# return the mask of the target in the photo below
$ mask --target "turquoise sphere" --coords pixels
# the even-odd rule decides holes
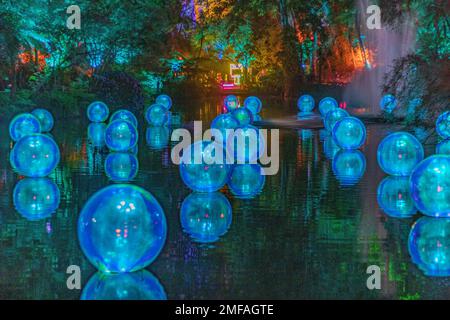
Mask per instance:
[[[209,243],[216,242],[222,236],[226,234],[229,229],[232,222],[232,210],[231,205],[227,198],[219,192],[215,192],[213,193],[193,193],[186,197],[181,206],[180,217],[181,225],[183,229],[195,242],[204,243]]]
[[[399,218],[408,218],[414,215],[417,211],[412,200],[409,181],[409,177],[388,176],[382,180],[378,187],[377,196],[377,200],[380,207],[388,216]]]
[[[238,198],[247,199],[253,198],[262,192],[265,182],[265,175],[262,174],[264,169],[258,164],[238,164],[233,167],[230,178],[228,182],[228,185],[231,192],[234,195]]]
[[[157,96],[156,101],[155,99],[156,104],[160,104],[163,105],[168,111],[171,108],[172,104],[172,99],[167,95],[164,94]]]
[[[58,209],[60,202],[60,192],[58,187],[55,182],[47,178],[26,178],[19,181],[14,188],[13,197],[13,204],[19,214],[28,220],[35,221],[50,217]]]
[[[342,186],[350,186],[354,185],[359,182],[363,175],[366,169],[366,160],[364,154],[357,150],[341,150],[337,152],[332,161],[332,169],[334,174]]]
[[[450,219],[436,219],[428,217],[423,217],[416,221],[411,230],[409,236],[408,247],[412,260],[427,276],[438,277],[450,277]]]
[[[448,140],[444,140],[438,143],[436,147],[436,152],[437,154],[450,155],[450,139],[446,139]]]
[[[100,101],[97,101],[90,104],[87,109],[87,115],[88,119],[92,122],[102,122],[106,121],[109,115],[109,110],[108,106],[104,103]]]
[[[53,129],[54,123],[54,119],[52,114],[47,110],[42,108],[34,109],[31,113],[39,120],[41,127],[41,132],[49,132]]]
[[[397,101],[395,97],[393,95],[389,94],[385,95],[381,98],[379,105],[382,111],[389,113],[393,112],[397,105]]]
[[[215,118],[214,119],[211,124],[211,128],[214,129],[220,130],[220,131],[222,135],[222,139],[221,139],[224,143],[225,144],[227,140],[228,137],[233,134],[234,130],[239,127],[239,123],[237,119],[229,113],[225,113],[227,114],[221,114],[219,115]],[[233,131],[226,132],[228,131],[226,130],[233,130]]]
[[[313,110],[315,106],[315,102],[314,98],[310,95],[305,94],[305,95],[300,96],[300,97],[297,102],[297,106],[300,112],[303,113],[311,113]]]
[[[103,147],[105,144],[105,134],[107,125],[104,123],[90,123],[88,127],[88,139],[92,144],[95,147]]]
[[[151,126],[147,128],[146,133],[146,144],[152,149],[158,150],[166,148],[168,146],[170,138],[170,129],[166,126]]]
[[[134,154],[128,153],[112,153],[107,156],[105,160],[105,172],[109,179],[115,182],[128,182],[134,179],[138,172],[139,167],[139,163],[137,158]]]
[[[146,119],[148,123],[149,124],[153,126],[161,126],[166,125],[169,123],[170,119],[170,111],[167,110],[166,107],[160,104],[152,104],[147,110],[145,114]]]
[[[249,125],[236,129],[233,135],[228,136],[227,143],[227,153],[230,158],[234,155],[233,162],[235,164],[246,164],[250,163],[254,164],[263,154],[265,150],[265,140],[263,136],[256,127]]]
[[[114,273],[133,272],[144,268],[156,259],[165,244],[167,229],[166,218],[163,210],[153,195],[140,187],[127,184],[115,184],[102,189],[93,195],[87,202],[80,213],[78,223],[78,237],[82,251],[92,264],[101,272]]]
[[[223,187],[227,182],[229,177],[231,167],[226,162],[226,155],[222,145],[216,142],[208,141],[199,141],[183,149],[183,154],[181,158],[181,162],[179,168],[181,177],[184,183],[190,188],[195,191],[202,192],[211,192],[216,191]]]
[[[253,114],[248,108],[244,107],[241,107],[236,109],[231,112],[232,116],[238,121],[239,125],[239,126],[243,126],[250,125],[253,121]]]
[[[128,110],[124,109],[120,109],[113,113],[109,121],[110,123],[116,120],[125,120],[131,122],[137,129],[138,127],[138,121],[136,117],[133,113]]]
[[[424,214],[435,217],[450,217],[450,156],[444,155],[435,155],[427,158],[418,164],[413,171],[410,178],[410,181],[412,197],[416,207]]]
[[[261,111],[262,107],[262,103],[260,99],[258,97],[254,96],[248,96],[244,101],[244,107],[248,108],[252,113],[254,115],[258,114]]]
[[[338,108],[338,103],[335,99],[330,97],[325,97],[327,98],[323,98],[319,103],[319,111],[322,117],[324,118],[328,112],[334,109]]]
[[[15,171],[21,175],[29,177],[43,177],[49,175],[56,167],[59,163],[60,159],[60,153],[59,148],[53,139],[46,135],[40,134],[33,134],[20,139],[14,146],[10,155],[10,162]]]
[[[29,113],[23,113],[14,117],[11,121],[9,127],[9,131],[11,139],[16,142],[17,141],[24,137],[32,134],[41,133],[41,125],[38,119],[33,115]]]
[[[329,111],[325,116],[324,120],[324,124],[326,129],[331,132],[332,131],[335,124],[340,120],[344,118],[349,116],[348,112],[343,109],[339,108],[335,108],[335,109]]]
[[[401,176],[409,176],[417,164],[424,159],[424,149],[418,139],[412,135],[406,132],[397,132],[389,135],[382,140],[378,147],[377,155],[377,159],[381,169],[387,174]]]
[[[84,287],[81,296],[81,300],[167,300],[167,296],[163,287],[157,278],[147,270],[141,270],[139,271],[130,273],[108,274],[100,272],[95,273]]]
[[[238,108],[239,108],[239,101],[237,97],[233,95],[229,95],[225,97],[224,102],[224,107],[227,112],[230,112]]]
[[[132,125],[129,121],[121,120],[116,120],[109,124],[106,129],[105,134],[105,141],[108,148],[112,151],[121,152],[125,152],[135,147],[138,141],[138,132],[135,126]]]
[[[338,121],[333,127],[333,138],[336,143],[340,148],[345,149],[357,149],[363,145],[365,141],[366,137],[366,129],[363,123],[358,119],[354,117],[347,117]]]
[[[445,112],[439,116],[436,122],[436,130],[439,136],[444,139],[449,139],[450,137],[450,111],[446,111],[448,112]]]

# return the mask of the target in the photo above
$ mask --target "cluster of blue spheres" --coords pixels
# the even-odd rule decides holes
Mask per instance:
[[[128,110],[124,109],[120,109],[113,113],[109,121],[110,123],[116,120],[123,120],[128,121],[133,124],[137,129],[138,127],[138,121],[136,117],[133,113]]]
[[[172,106],[172,100],[169,95],[164,94],[160,94],[162,95],[157,96],[156,101],[155,99],[156,104],[160,104],[163,105],[168,111]]]
[[[339,181],[342,186],[351,186],[356,184],[362,177],[366,169],[366,160],[364,154],[358,150],[339,150],[335,155],[332,161],[332,170],[334,174]]]
[[[377,193],[377,201],[382,210],[389,216],[397,218],[408,218],[414,215],[417,211],[411,196],[409,177],[401,176],[389,176],[384,178],[379,185]]]
[[[265,183],[265,175],[262,174],[264,169],[258,164],[236,164],[232,170],[230,178],[228,182],[228,186],[232,194],[239,198],[248,199],[252,198],[261,193]]]
[[[328,131],[332,131],[335,124],[340,120],[344,118],[349,116],[348,112],[343,109],[339,108],[337,108],[330,110],[325,116],[324,121],[325,127]]]
[[[115,120],[108,125],[105,132],[105,142],[107,146],[111,151],[122,152],[126,152],[135,147],[138,141],[138,132],[135,126],[131,122],[124,120]]]
[[[16,142],[22,138],[28,135],[39,133],[41,133],[41,125],[39,119],[33,115],[29,113],[23,113],[14,117],[11,121],[9,127],[9,131],[11,139]]]
[[[436,122],[436,130],[439,136],[443,138],[444,139],[450,139],[450,111],[446,111],[448,112],[445,112],[439,116]]]
[[[297,102],[297,106],[300,112],[303,113],[311,113],[313,110],[315,106],[315,102],[314,98],[310,95],[305,94],[305,95],[300,96],[300,97]]]
[[[225,97],[224,102],[224,107],[227,112],[230,112],[238,108],[239,108],[239,102],[238,98],[234,95],[229,95]]]
[[[397,101],[395,97],[393,95],[389,94],[385,95],[381,98],[379,105],[382,111],[389,113],[393,112],[397,105]]]
[[[107,119],[109,115],[109,110],[108,106],[104,103],[100,101],[95,101],[88,106],[87,111],[87,115],[88,119],[92,122],[105,122]]]
[[[123,152],[114,152],[109,154],[105,160],[105,173],[112,181],[117,182],[126,182],[130,181],[134,179],[138,172],[139,167],[139,163],[137,158],[134,154]]]
[[[231,112],[232,116],[238,121],[239,125],[239,126],[243,126],[250,125],[253,121],[253,114],[248,108],[244,107],[241,107],[236,109]]]
[[[152,105],[146,110],[145,117],[148,123],[149,124],[155,126],[163,126],[168,124],[170,120],[170,112],[164,105],[157,103]]]
[[[334,98],[330,97],[324,97],[319,103],[319,111],[322,117],[325,117],[328,112],[334,109],[338,108],[338,103]]]
[[[340,148],[345,149],[357,149],[363,145],[365,141],[366,137],[366,129],[364,125],[358,118],[352,117],[345,117],[334,124],[333,129],[333,138],[336,143]]]
[[[41,129],[41,132],[49,132],[53,129],[54,123],[54,119],[52,115],[48,110],[41,108],[36,108],[38,109],[34,109],[31,113],[39,120]]]
[[[262,103],[260,99],[258,97],[254,96],[248,96],[244,101],[244,107],[245,107],[252,112],[253,115],[256,115],[261,111],[262,107]]]

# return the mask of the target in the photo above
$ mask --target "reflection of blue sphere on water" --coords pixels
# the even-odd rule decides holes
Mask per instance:
[[[166,107],[160,104],[152,104],[147,110],[145,114],[146,119],[148,123],[149,124],[155,126],[162,126],[168,124],[170,119],[170,113],[166,108]]]
[[[81,296],[81,300],[166,300],[167,298],[164,288],[155,276],[146,270],[142,270],[130,273],[112,274],[107,274],[99,272],[93,275],[83,289]]]
[[[29,113],[25,113],[15,116],[11,121],[9,126],[9,130],[10,136],[13,141],[18,141],[23,137],[29,135],[41,132],[41,126],[39,120],[33,115]]]
[[[435,217],[450,217],[450,156],[442,155],[435,155],[427,158],[418,164],[412,172],[410,180],[412,197],[417,208],[424,214]]]
[[[138,127],[138,121],[136,117],[133,113],[128,110],[122,109],[120,109],[113,113],[109,121],[110,123],[116,120],[125,120],[131,122],[137,129]]]
[[[146,133],[146,142],[149,147],[157,150],[162,149],[168,146],[169,141],[170,131],[168,127],[166,126],[151,126],[147,128]]]
[[[32,113],[39,121],[41,126],[41,131],[44,132],[50,132],[52,129],[54,125],[54,119],[52,115],[48,110],[40,108],[33,110]]]
[[[136,176],[138,172],[139,166],[138,160],[136,156],[130,153],[110,153],[105,160],[105,171],[107,175],[112,181],[117,182],[127,182],[132,180]]]
[[[345,149],[356,149],[363,145],[365,141],[366,137],[366,129],[363,123],[358,119],[354,117],[347,117],[340,120],[334,125],[333,130],[333,138],[336,143],[340,148]]]
[[[182,228],[187,233],[196,241],[202,243],[210,243],[216,241],[228,231],[232,221],[232,211],[231,204],[225,196],[218,192],[212,193],[192,193],[182,202],[180,217]]]
[[[334,109],[338,108],[338,103],[335,99],[330,97],[325,97],[327,98],[323,98],[319,103],[319,111],[322,117],[325,117],[328,112]]]
[[[334,157],[332,163],[332,168],[333,172],[337,178],[343,186],[350,186],[356,184],[360,180],[364,173],[366,168],[366,160],[364,155],[358,150],[340,150]]]
[[[162,94],[157,97],[155,101],[156,104],[160,104],[163,105],[168,111],[171,108],[172,104],[172,100],[169,95]]]
[[[297,102],[297,106],[300,112],[305,113],[309,113],[313,110],[315,105],[315,101],[313,97],[310,95],[301,95]]]
[[[417,220],[410,231],[408,245],[410,254],[413,262],[428,276],[439,276],[446,277],[450,276],[450,219],[436,219],[428,217],[423,217]]]
[[[253,96],[248,96],[244,101],[244,107],[248,108],[252,113],[254,115],[258,114],[261,110],[262,108],[262,104],[261,100],[257,97]]]
[[[436,148],[436,152],[437,154],[450,155],[450,139],[446,139],[448,140],[444,140],[437,144]]]
[[[310,140],[311,139],[313,135],[313,131],[310,129],[300,129],[302,130],[298,130],[298,134],[299,138],[301,138],[302,141]]]
[[[138,138],[138,133],[136,127],[129,122],[124,120],[116,120],[108,125],[106,129],[105,136],[105,141],[107,146],[110,150],[119,152],[123,152],[127,151],[131,149],[137,144]]]
[[[239,123],[237,119],[233,116],[231,114],[227,113],[228,114],[221,114],[216,117],[212,122],[211,124],[211,128],[214,129],[220,130],[220,131],[222,135],[222,140],[225,144],[228,136],[226,130],[233,130],[238,128],[239,127]]]
[[[444,139],[449,139],[450,137],[450,111],[446,111],[448,112],[445,112],[439,116],[436,122],[436,130],[439,135],[440,136]]]
[[[181,158],[180,169],[181,178],[188,187],[195,191],[202,192],[211,192],[216,191],[223,187],[228,181],[230,170],[230,165],[226,164],[226,154],[221,144],[209,141],[199,141],[183,149],[183,154]]]
[[[337,109],[330,110],[325,116],[324,121],[325,127],[328,131],[332,131],[333,128],[336,123],[340,120],[344,118],[349,116],[348,112],[340,108],[335,108]]]
[[[251,125],[246,126],[242,127],[235,130],[234,135],[229,137],[227,141],[227,152],[230,157],[234,154],[234,163],[244,164],[245,163],[255,163],[264,152],[265,150],[265,142],[264,138],[257,128]]]
[[[253,121],[253,115],[251,111],[245,107],[241,107],[232,111],[232,115],[238,122],[240,127],[241,126],[245,126],[251,124]]]
[[[252,198],[261,193],[265,183],[265,175],[263,175],[261,171],[264,170],[259,164],[239,164],[234,166],[232,170],[228,185],[232,193],[239,198]]]
[[[60,191],[56,184],[51,180],[47,178],[27,178],[18,182],[14,189],[13,198],[13,202],[16,209],[20,214],[28,220],[33,221],[48,218],[58,209],[60,201]]]
[[[324,153],[327,159],[333,159],[333,158],[335,155],[340,149],[338,145],[335,142],[331,135],[326,135],[323,143]]]
[[[389,176],[382,180],[378,187],[377,196],[378,203],[382,210],[389,216],[399,218],[407,218],[413,216],[417,211],[412,200],[410,190],[409,177],[397,177]]]
[[[381,110],[386,112],[390,113],[395,109],[397,105],[397,101],[395,97],[389,93],[381,98],[379,106],[380,106]]]
[[[146,267],[158,256],[165,243],[167,228],[165,214],[158,202],[149,192],[137,186],[122,184],[109,186],[99,191],[88,200],[80,214],[78,222],[78,236],[82,250],[91,263],[100,271],[118,273],[135,271]]]
[[[104,146],[105,142],[105,137],[106,127],[107,127],[105,123],[90,123],[88,127],[88,138],[91,143],[96,147],[100,147]]]
[[[239,102],[237,97],[233,95],[228,95],[224,100],[224,106],[227,111],[230,112],[238,108],[239,108]]]
[[[378,162],[382,170],[386,173],[392,175],[405,176],[409,176],[414,168],[424,157],[424,151],[421,143],[411,134],[404,132],[396,132],[385,137],[378,146],[377,156]]]
[[[29,177],[43,177],[49,175],[57,166],[60,160],[60,154],[58,146],[53,139],[46,135],[40,134],[33,134],[20,139],[14,146],[10,155],[10,162],[13,168],[20,174]]]
[[[87,111],[87,115],[88,119],[92,122],[105,122],[109,115],[109,110],[108,106],[104,103],[100,101],[98,101],[91,103],[88,107]]]

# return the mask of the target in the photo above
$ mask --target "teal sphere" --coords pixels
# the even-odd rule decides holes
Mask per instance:
[[[156,259],[165,244],[167,229],[166,218],[163,210],[157,200],[147,191],[139,187],[127,184],[115,184],[102,189],[95,194],[87,201],[80,214],[78,222],[78,237],[82,251],[89,260],[99,271],[107,273],[114,273],[133,272],[144,268]]]
[[[228,185],[231,192],[234,195],[238,198],[247,199],[253,198],[262,192],[265,182],[265,175],[262,174],[263,168],[258,164],[238,164],[233,167],[230,178],[228,182]]]
[[[389,113],[393,112],[396,107],[397,107],[397,102],[396,98],[392,95],[390,94],[386,94],[388,95],[384,95],[381,99],[379,105],[382,111]]]
[[[444,140],[437,144],[436,148],[436,152],[437,154],[450,155],[450,139],[446,139],[448,140]]]
[[[161,126],[166,125],[169,123],[170,117],[170,113],[167,108],[163,105],[159,104],[152,104],[147,110],[145,116],[148,123],[149,124],[153,126]]]
[[[239,123],[237,119],[229,113],[225,113],[227,114],[221,114],[216,117],[212,122],[211,124],[211,128],[214,129],[220,130],[220,131],[222,135],[222,140],[224,144],[226,144],[227,138],[231,135],[233,134],[234,130],[239,127]],[[226,130],[233,130],[233,131],[226,132],[228,131]]]
[[[107,125],[104,123],[90,123],[88,127],[88,139],[92,144],[95,147],[103,147],[105,144],[105,134]]]
[[[237,97],[233,95],[229,95],[225,97],[224,102],[224,107],[227,112],[230,112],[238,108],[239,108],[239,101]]]
[[[444,139],[449,139],[450,137],[450,111],[446,111],[448,112],[445,112],[439,116],[436,122],[436,130],[439,136],[443,138]]]
[[[378,163],[383,171],[389,175],[404,176],[409,176],[415,167],[424,157],[424,150],[421,144],[417,138],[410,134],[405,132],[397,132],[389,135],[382,140],[378,147],[377,156]]]
[[[335,99],[330,97],[325,97],[327,98],[323,98],[319,103],[319,111],[322,117],[324,118],[328,112],[334,109],[338,108],[338,103]]]
[[[232,157],[234,154],[233,163],[241,164],[256,163],[258,159],[262,156],[265,150],[265,140],[263,136],[257,128],[251,125],[246,125],[248,126],[241,127],[235,130],[234,135],[228,136],[227,143],[227,147],[226,147],[228,156]]]
[[[146,133],[146,142],[148,146],[152,149],[156,150],[160,150],[165,148],[168,146],[170,138],[170,129],[166,126],[151,126],[147,128]]]
[[[413,171],[410,178],[410,181],[412,197],[416,207],[424,214],[435,217],[450,217],[450,156],[444,155],[435,155],[427,158],[418,164]]]
[[[300,96],[300,97],[297,102],[297,106],[300,112],[303,113],[311,113],[313,110],[315,105],[315,101],[313,97],[310,95],[306,95],[308,94]]]
[[[138,141],[138,133],[136,127],[132,125],[129,121],[121,120],[116,120],[109,124],[106,129],[105,134],[105,141],[107,146],[111,151],[122,152],[126,152],[135,147]]]
[[[408,218],[414,215],[417,211],[412,200],[409,181],[409,177],[389,176],[382,180],[378,187],[377,196],[377,200],[380,207],[388,216],[398,218]]]
[[[236,109],[231,112],[232,116],[238,121],[239,125],[239,126],[243,126],[250,125],[253,121],[253,114],[248,108],[244,107],[241,107]]]
[[[21,175],[29,177],[43,177],[49,175],[56,167],[59,163],[60,159],[60,152],[58,146],[53,139],[46,135],[40,134],[33,134],[20,139],[14,146],[10,155],[10,162],[15,171]]]
[[[138,127],[138,121],[136,117],[133,113],[128,110],[122,109],[120,109],[113,113],[109,121],[110,123],[116,120],[123,120],[131,122],[137,129]]]
[[[128,153],[120,153],[118,152],[109,154],[105,160],[105,172],[109,179],[115,182],[128,182],[134,179],[138,172],[139,167],[139,163],[137,158],[134,154]]]
[[[92,122],[102,122],[106,121],[109,115],[109,110],[108,106],[104,103],[100,101],[97,101],[90,104],[87,109],[87,115],[88,119]]]
[[[261,100],[257,97],[253,96],[248,96],[244,101],[244,107],[245,107],[252,112],[253,116],[254,115],[258,114],[261,110],[262,108],[262,104]]]
[[[171,108],[172,104],[172,100],[169,95],[161,94],[163,95],[159,95],[156,99],[156,104],[160,104],[163,105],[168,111]]]
[[[341,150],[337,152],[332,161],[332,170],[334,174],[342,186],[350,186],[354,185],[359,182],[363,175],[366,169],[366,160],[364,154],[357,150]]]
[[[357,149],[363,145],[365,141],[366,137],[366,129],[363,123],[358,119],[354,117],[347,117],[338,121],[333,127],[333,138],[336,143],[340,148],[345,149]]]
[[[33,115],[29,113],[23,113],[14,117],[11,121],[9,127],[9,131],[11,139],[16,142],[17,141],[24,137],[32,134],[41,133],[41,125],[38,119]]]
[[[54,123],[54,119],[51,113],[47,110],[42,108],[34,109],[31,113],[39,120],[41,127],[41,132],[49,132],[53,129]]]
[[[339,108],[335,108],[337,109],[330,110],[325,116],[324,120],[324,124],[326,129],[331,132],[332,131],[335,124],[340,120],[344,118],[349,116],[348,112],[343,109]]]

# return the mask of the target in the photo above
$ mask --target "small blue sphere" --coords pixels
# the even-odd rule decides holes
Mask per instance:
[[[113,113],[109,121],[110,123],[116,120],[125,120],[131,122],[137,129],[138,127],[138,121],[136,117],[133,113],[128,110],[122,109],[120,109]]]
[[[377,156],[378,162],[382,170],[387,174],[399,176],[409,176],[415,167],[424,157],[424,151],[422,145],[416,137],[406,132],[397,132],[389,135],[382,140],[378,147]]]
[[[54,119],[51,113],[47,110],[42,108],[34,109],[31,113],[39,120],[41,127],[41,132],[50,132],[52,129],[54,125]]]
[[[439,277],[446,277],[450,276],[450,219],[436,219],[428,217],[423,217],[417,220],[410,231],[408,245],[410,254],[413,262],[428,276]]]
[[[437,154],[450,155],[450,139],[446,139],[448,140],[444,140],[437,144],[436,148],[436,152]]]
[[[331,132],[332,131],[335,124],[340,120],[344,118],[349,116],[348,112],[343,109],[339,108],[335,108],[335,109],[330,110],[326,115],[324,119],[324,124],[326,129]]]
[[[351,186],[357,184],[364,174],[366,167],[366,160],[364,154],[357,150],[339,150],[334,157],[332,163],[332,170],[336,177],[339,181],[342,186]]]
[[[232,220],[232,210],[231,205],[227,198],[219,192],[212,193],[191,193],[182,203],[180,215],[181,224],[184,231],[189,234],[194,241],[201,243],[211,243],[216,241],[227,232],[230,227]]]
[[[163,95],[159,95],[156,99],[156,104],[160,104],[163,105],[168,111],[171,108],[172,104],[172,100],[169,95],[161,94]]]
[[[252,113],[254,115],[258,114],[261,111],[262,107],[262,103],[260,99],[258,97],[254,96],[248,96],[244,101],[244,107],[248,108]]]
[[[169,123],[170,117],[170,113],[166,108],[166,107],[160,104],[152,104],[147,110],[145,114],[146,119],[148,123],[149,124],[155,126],[161,126],[166,125]]]
[[[250,125],[253,121],[253,114],[248,108],[244,107],[241,107],[236,109],[231,112],[232,116],[238,121],[239,125],[239,126],[243,126]]]
[[[389,113],[393,112],[397,105],[397,101],[395,97],[389,93],[381,98],[379,105],[382,111]]]
[[[214,129],[220,130],[220,131],[222,135],[222,140],[225,144],[227,140],[228,136],[232,135],[235,129],[239,128],[239,123],[237,119],[229,113],[225,114],[221,114],[219,115],[215,118],[214,119],[211,124],[211,128]],[[229,133],[227,133],[227,130],[234,130]]]
[[[146,133],[146,142],[148,146],[152,149],[158,150],[166,148],[168,146],[170,138],[170,131],[168,127],[166,126],[151,126],[147,128]]]
[[[29,113],[23,113],[14,117],[11,121],[9,127],[9,131],[11,139],[15,142],[28,135],[39,133],[41,133],[41,125],[38,119],[33,115]]]
[[[108,125],[105,132],[105,141],[108,148],[113,151],[120,152],[125,152],[135,147],[138,141],[138,133],[136,127],[132,125],[129,121],[121,120],[116,120]]]
[[[233,135],[228,137],[227,144],[227,153],[231,158],[234,154],[233,163],[244,164],[252,163],[252,164],[256,163],[258,159],[262,156],[265,150],[265,140],[263,136],[256,127],[250,125],[249,125],[236,129]]]
[[[330,97],[325,97],[327,98],[323,98],[319,103],[319,111],[322,117],[324,118],[328,112],[334,109],[338,108],[338,103],[335,99]]]
[[[434,217],[450,217],[450,156],[444,155],[435,155],[427,158],[418,164],[414,169],[410,177],[410,181],[412,197],[416,207],[424,214]]]
[[[310,95],[305,94],[305,95],[300,96],[300,97],[297,102],[297,106],[300,112],[303,113],[311,113],[313,110],[315,106],[315,102],[314,98]]]
[[[49,175],[57,166],[60,160],[60,152],[58,146],[53,139],[46,135],[40,134],[33,134],[20,139],[14,146],[10,155],[10,162],[15,171],[20,174],[29,177],[43,177]]]
[[[439,136],[443,138],[444,139],[449,139],[450,137],[450,111],[446,111],[448,112],[445,112],[439,116],[436,122],[436,130]]]
[[[262,174],[264,169],[258,164],[239,164],[234,166],[232,170],[228,185],[232,194],[238,198],[249,199],[254,197],[261,193],[265,183],[265,175]]]
[[[366,137],[366,129],[363,123],[358,119],[354,117],[347,117],[338,121],[333,127],[333,138],[336,143],[340,148],[345,149],[357,149],[363,145],[365,141]]]
[[[239,101],[237,97],[233,95],[229,95],[225,97],[224,102],[224,107],[227,112],[230,112],[238,108],[239,108]]]
[[[87,115],[88,119],[92,122],[105,122],[109,115],[109,110],[108,106],[104,103],[100,101],[97,101],[90,104],[87,109]]]
[[[103,147],[105,144],[105,137],[106,127],[107,127],[105,123],[90,123],[88,127],[88,138],[94,147]]]
[[[139,163],[137,158],[134,154],[128,153],[110,153],[105,160],[105,171],[110,180],[117,182],[128,182],[134,179],[138,172],[139,167]]]
[[[417,211],[412,200],[410,190],[409,177],[389,176],[383,179],[379,185],[377,193],[377,200],[380,207],[388,216],[398,218],[408,218],[414,215]]]

